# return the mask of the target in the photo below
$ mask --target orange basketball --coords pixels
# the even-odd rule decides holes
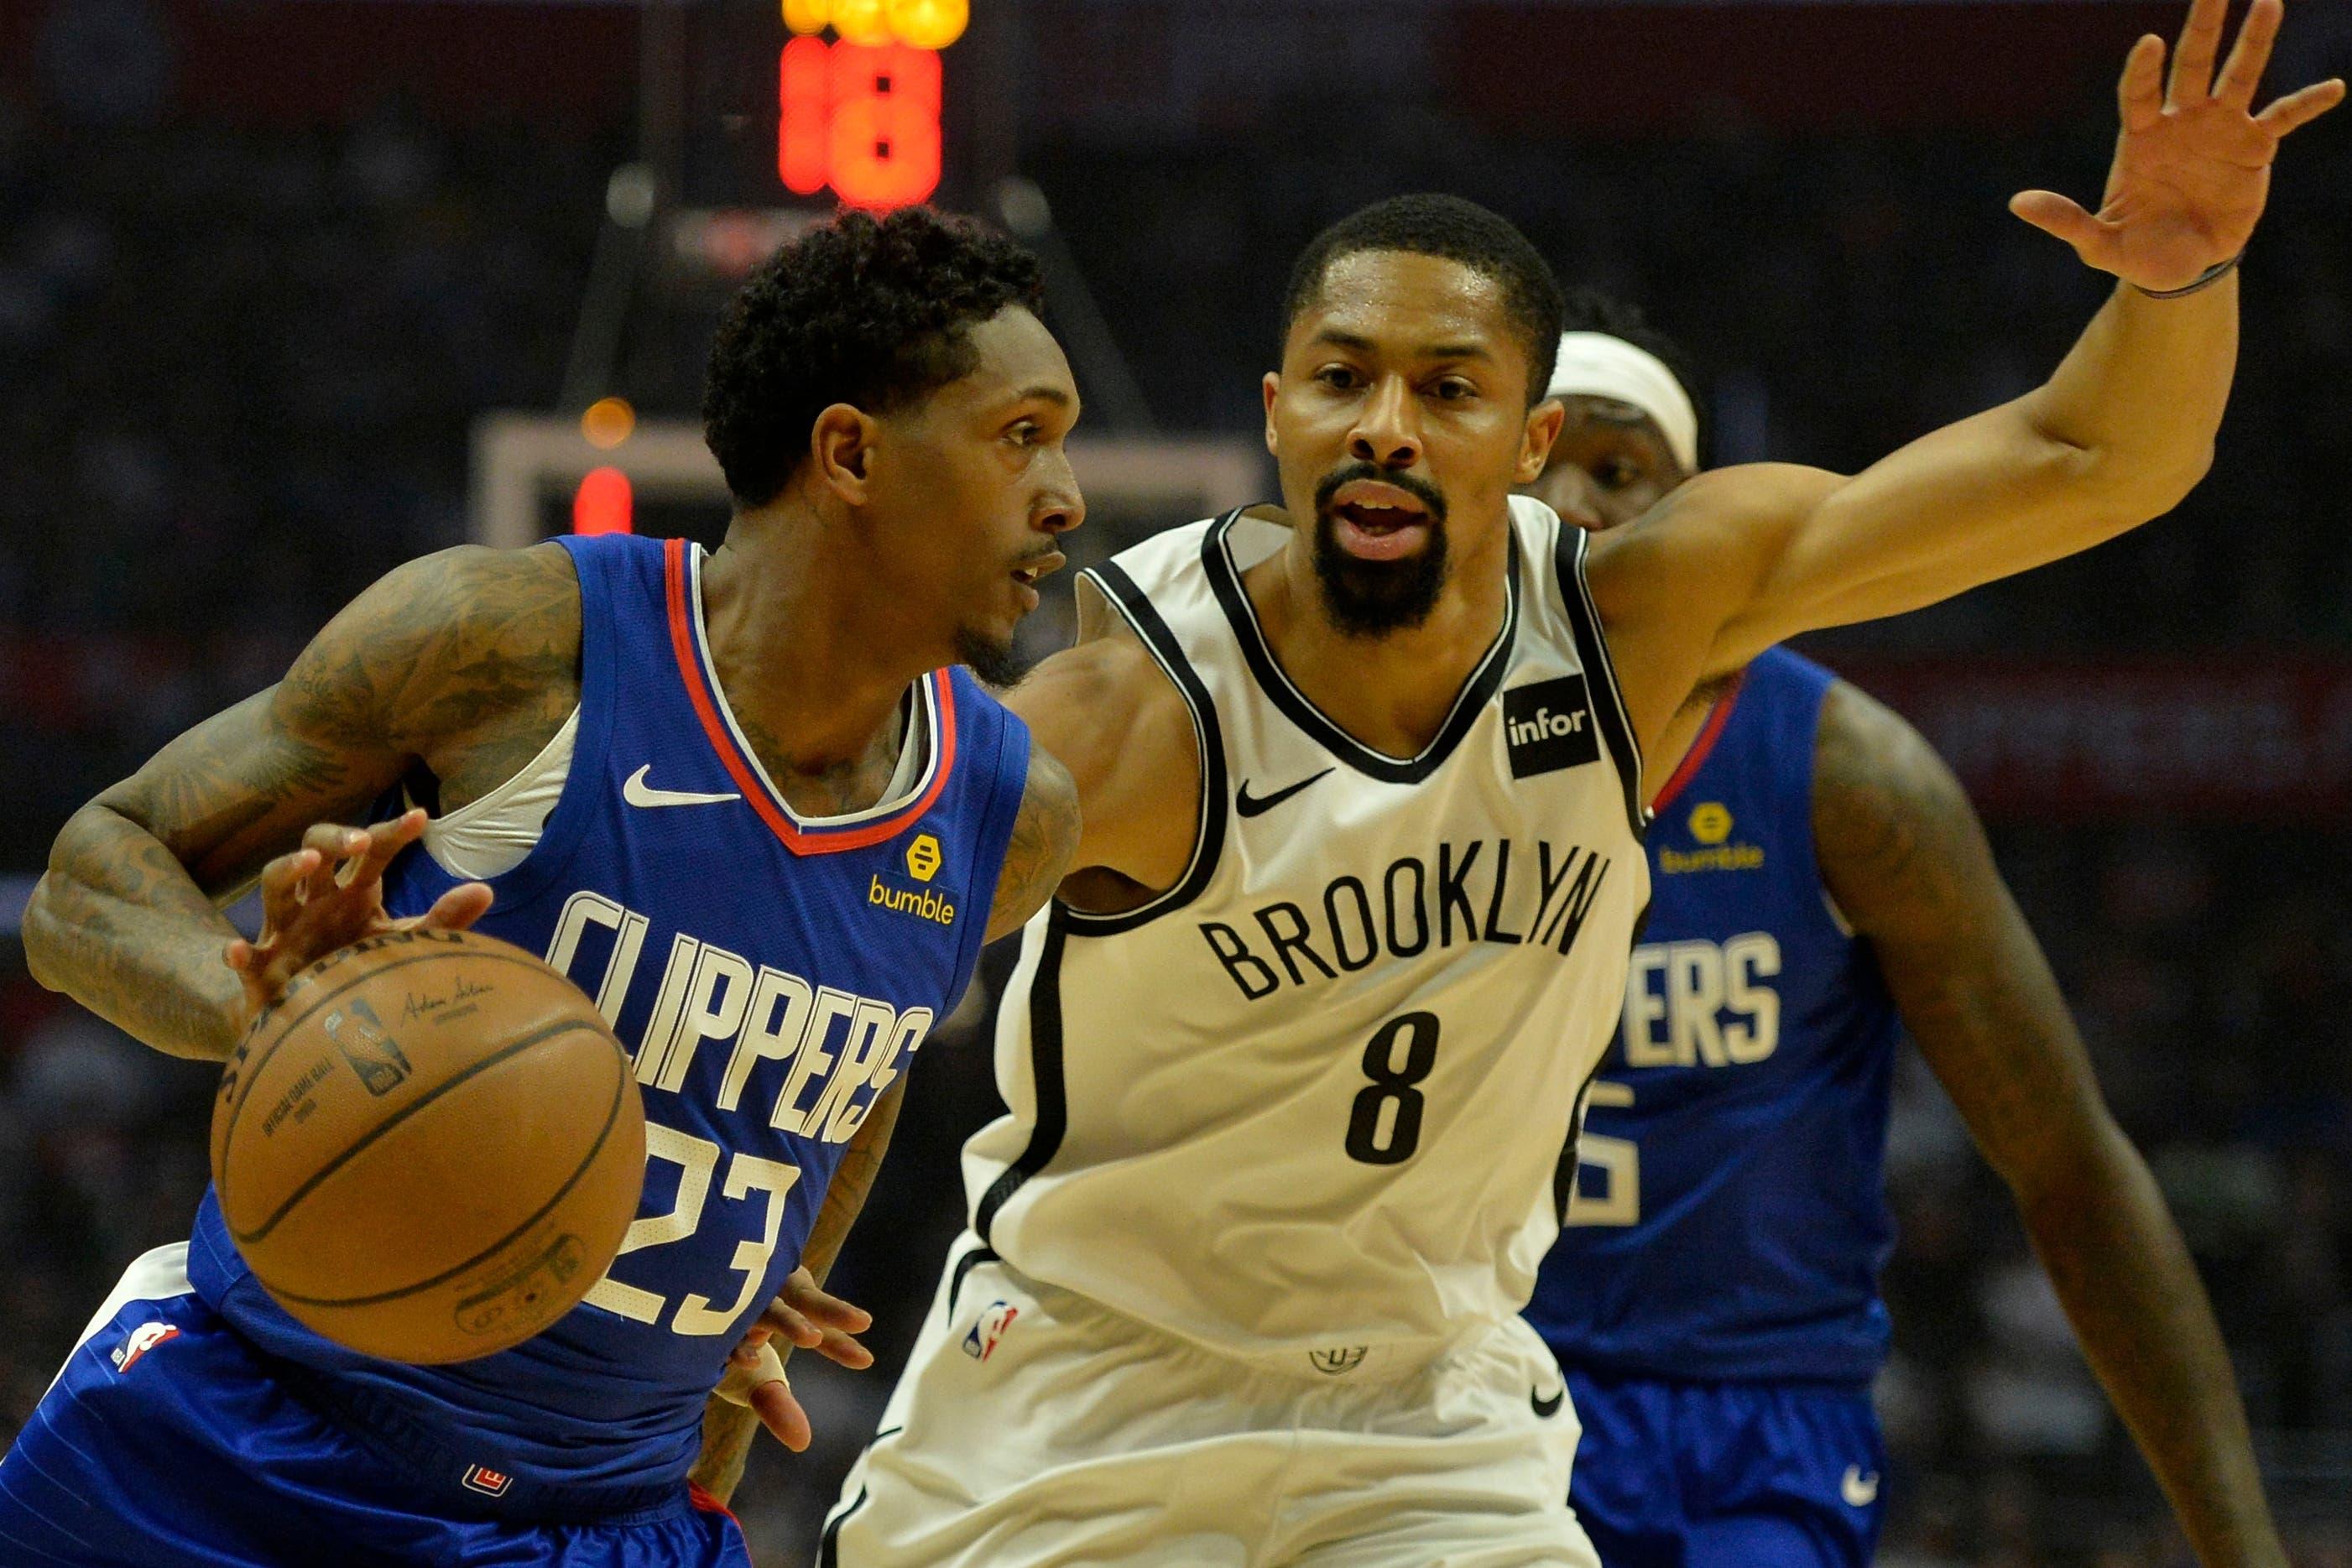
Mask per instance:
[[[230,1058],[215,1107],[211,1166],[226,1228],[262,1285],[298,1320],[326,1337],[369,1354],[412,1363],[451,1363],[490,1354],[526,1340],[570,1310],[604,1273],[636,1211],[646,1161],[646,1123],[630,1059],[586,996],[544,963],[511,945],[470,933],[410,931],[374,936],[335,952],[297,977]]]

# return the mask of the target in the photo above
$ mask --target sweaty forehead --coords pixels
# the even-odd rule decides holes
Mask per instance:
[[[1327,265],[1318,287],[1292,324],[1289,341],[1296,346],[1335,336],[1363,340],[1382,352],[1411,354],[1472,346],[1499,360],[1510,351],[1511,331],[1503,287],[1496,279],[1454,260],[1411,252],[1370,249],[1343,255]]]
[[[1585,433],[1626,435],[1644,439],[1663,452],[1668,451],[1666,437],[1655,418],[1637,405],[1616,398],[1580,393],[1561,397],[1565,413],[1561,437]]]

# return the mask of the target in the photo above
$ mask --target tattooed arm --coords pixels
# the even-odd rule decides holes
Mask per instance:
[[[1080,819],[1076,788],[1068,770],[1040,746],[1033,745],[1024,795],[1002,866],[987,926],[986,940],[993,941],[1018,931],[1051,897],[1069,868],[1079,841]]]
[[[2283,1568],[2285,1559],[2268,1513],[2228,1356],[2192,1260],[2144,1162],[2110,1115],[2048,963],[1997,871],[1979,821],[1951,772],[1907,723],[1850,686],[1836,685],[1825,702],[1817,744],[1813,822],[1822,877],[1840,907],[1871,945],[1911,1034],[1965,1118],[1980,1149],[2011,1189],[2029,1234],[2092,1363],[2207,1568]]]
[[[741,1478],[753,1437],[764,1422],[794,1452],[805,1448],[811,1437],[807,1418],[782,1383],[782,1360],[793,1346],[814,1349],[853,1369],[871,1365],[871,1357],[851,1335],[868,1325],[867,1314],[820,1291],[875,1182],[894,1130],[905,1088],[904,1075],[874,1103],[832,1178],[814,1225],[786,1292],[764,1312],[755,1333],[782,1336],[786,1342],[773,1364],[762,1373],[739,1351],[734,1382],[767,1378],[767,1384],[714,1394],[705,1410],[701,1450],[688,1478],[723,1503],[730,1499]]]
[[[351,821],[420,762],[442,781],[445,810],[494,788],[545,744],[576,701],[580,608],[569,555],[554,545],[512,554],[469,547],[424,558],[395,570],[356,599],[302,652],[281,683],[196,726],[67,821],[26,913],[23,936],[31,972],[157,1049],[184,1057],[225,1059],[255,1008],[249,986],[223,958],[238,936],[217,908],[268,870],[270,893],[299,897],[303,877],[328,874],[349,831],[319,824]]]

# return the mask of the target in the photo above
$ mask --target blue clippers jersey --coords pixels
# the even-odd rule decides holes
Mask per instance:
[[[683,544],[616,537],[568,540],[583,600],[582,691],[575,753],[560,799],[530,857],[492,882],[497,902],[478,928],[547,957],[583,987],[634,1051],[648,1124],[648,1166],[639,1216],[607,1278],[558,1323],[514,1350],[452,1366],[410,1366],[357,1355],[303,1329],[267,1297],[233,1249],[213,1195],[201,1207],[190,1254],[190,1278],[205,1301],[350,1423],[450,1481],[478,1464],[530,1490],[594,1490],[612,1507],[677,1486],[698,1450],[700,1416],[728,1354],[797,1262],[835,1168],[873,1100],[899,1075],[971,978],[1027,771],[1027,730],[960,668],[921,682],[919,721],[929,727],[929,768],[912,802],[848,821],[803,825],[767,783],[719,695],[700,626],[699,552]],[[416,845],[391,868],[385,899],[394,915],[420,913],[456,882]]]
[[[1843,927],[1819,874],[1811,824],[1815,734],[1831,673],[1782,649],[1762,654],[1722,703],[1663,800],[1647,839],[1654,890],[1643,942],[1634,951],[1621,1033],[1590,1093],[1570,1223],[1544,1263],[1528,1316],[1565,1364],[1623,1375],[1675,1378],[1869,1382],[1884,1360],[1889,1328],[1875,1281],[1893,1242],[1882,1173],[1898,1016],[1866,946]]]

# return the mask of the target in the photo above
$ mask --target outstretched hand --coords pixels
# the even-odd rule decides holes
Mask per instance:
[[[2084,263],[2153,293],[2183,287],[2242,253],[2267,201],[2270,168],[2281,139],[2340,103],[2347,89],[2339,78],[2307,86],[2252,113],[2252,101],[2281,23],[2284,0],[2252,0],[2227,63],[2215,74],[2229,0],[2194,0],[2173,56],[2169,84],[2163,81],[2166,47],[2155,34],[2141,37],[2127,57],[2119,88],[2122,129],[2101,207],[2095,214],[2063,195],[2039,189],[2019,193],[2009,205],[2019,217],[2071,245]]]
[[[860,1371],[873,1364],[873,1355],[853,1336],[871,1326],[870,1313],[823,1291],[806,1267],[794,1270],[775,1299],[729,1357],[729,1371],[715,1391],[719,1397],[752,1409],[771,1434],[793,1452],[805,1451],[814,1437],[809,1418],[791,1390],[774,1339],[780,1334],[796,1348],[814,1350],[843,1366]]]
[[[491,906],[492,891],[480,882],[467,883],[448,891],[425,915],[395,920],[384,911],[381,878],[391,862],[423,833],[428,815],[421,808],[365,830],[321,823],[309,829],[299,850],[271,861],[262,873],[263,924],[258,938],[227,943],[223,956],[243,983],[244,1009],[240,1028],[274,1003],[295,976],[329,953],[368,936],[400,929],[460,930],[471,926]]]

